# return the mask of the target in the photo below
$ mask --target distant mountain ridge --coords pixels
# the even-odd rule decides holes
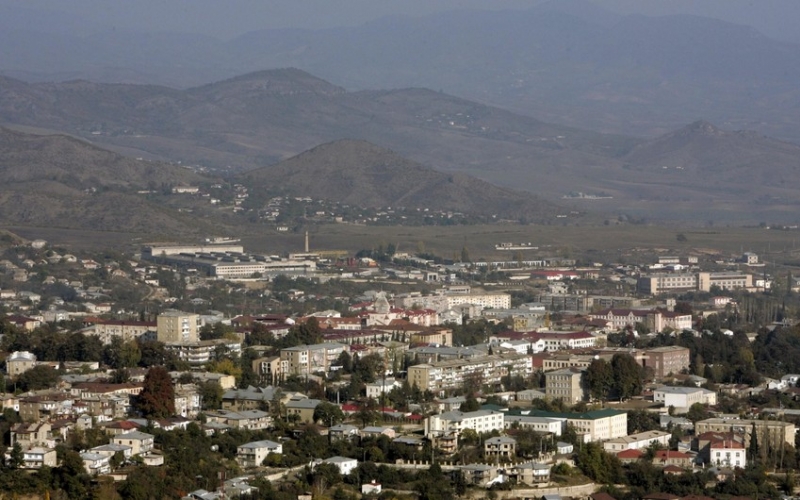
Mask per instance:
[[[319,30],[291,29],[257,31],[224,41],[201,35],[184,34],[99,32],[84,37],[59,28],[52,35],[36,29],[37,24],[10,24],[0,31],[0,68],[5,74],[29,80],[48,81],[81,78],[89,80],[157,84],[186,88],[265,68],[297,67],[351,89],[426,87],[500,106],[548,121],[601,131],[654,137],[702,116],[728,129],[755,129],[770,136],[800,142],[800,118],[794,110],[800,105],[798,45],[770,39],[751,28],[702,17],[617,15],[586,1],[558,0],[519,11],[454,11],[419,17],[388,17],[358,26]]]

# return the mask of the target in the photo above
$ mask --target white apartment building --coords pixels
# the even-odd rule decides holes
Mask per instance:
[[[468,294],[454,294],[445,296],[447,304],[446,309],[450,309],[458,305],[467,304],[475,305],[485,309],[509,309],[511,306],[511,298],[510,294],[500,293],[492,293],[476,294],[470,293]]]
[[[397,387],[402,386],[398,381],[392,378],[393,379],[381,379],[373,383],[366,384],[366,397],[378,400],[383,394],[387,394]]]
[[[425,435],[433,435],[454,433],[458,434],[466,429],[471,429],[480,434],[496,430],[502,430],[504,427],[504,415],[500,412],[489,410],[481,410],[470,412],[463,412],[456,410],[436,415],[432,415],[425,420]]]
[[[561,420],[554,418],[523,415],[504,415],[504,427],[507,429],[515,426],[521,428],[528,429],[542,433],[549,433],[561,437],[563,424]]]
[[[343,344],[333,343],[322,343],[311,345],[303,345],[282,349],[280,354],[281,360],[281,373],[288,375],[307,375],[319,372],[328,372],[330,368],[336,361],[341,353],[347,351],[347,346]]]
[[[654,402],[663,403],[665,407],[673,407],[678,410],[688,410],[693,404],[698,403],[708,405],[715,405],[717,402],[717,393],[707,389],[695,387],[665,387],[654,389]]]
[[[656,295],[663,292],[681,290],[693,290],[697,288],[698,279],[696,275],[691,273],[660,273],[652,275],[643,276],[638,279],[637,286],[638,290],[642,293]]]
[[[566,429],[568,425],[572,425],[578,434],[583,436],[583,442],[602,441],[627,436],[627,412],[613,409],[602,409],[582,413],[560,412],[551,412],[535,410],[513,410],[504,415],[510,426],[519,417],[537,417],[555,420],[561,422],[562,432]],[[526,420],[517,420],[522,424]]]
[[[282,454],[282,444],[268,440],[263,440],[243,444],[238,447],[236,460],[240,466],[245,468],[250,467],[257,467],[261,466],[268,455],[272,453],[278,454]]]

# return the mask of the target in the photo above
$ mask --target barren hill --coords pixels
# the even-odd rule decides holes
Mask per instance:
[[[363,207],[414,207],[518,219],[541,220],[547,219],[559,212],[556,206],[529,194],[498,187],[467,175],[442,173],[409,160],[392,151],[361,140],[341,140],[321,145],[275,165],[242,174],[239,178],[256,192],[268,192],[310,196]]]
[[[192,184],[206,180],[183,168],[161,163],[133,160],[101,149],[77,139],[60,135],[44,136],[21,133],[0,127],[0,175],[4,181],[0,185],[0,219],[4,225],[21,225],[157,233],[191,233],[204,225],[179,212],[152,202],[145,195],[137,194],[137,190],[168,189],[172,186]]]

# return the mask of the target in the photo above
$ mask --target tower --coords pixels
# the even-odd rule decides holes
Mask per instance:
[[[304,252],[306,253],[309,253],[309,233],[307,229],[305,232],[304,248]]]

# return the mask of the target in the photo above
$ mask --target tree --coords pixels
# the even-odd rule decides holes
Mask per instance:
[[[170,416],[175,413],[174,400],[174,390],[170,376],[166,369],[161,366],[156,366],[149,369],[145,377],[142,390],[135,400],[135,408],[144,416],[148,418],[162,418]]]
[[[584,375],[586,385],[590,395],[594,399],[604,399],[608,398],[614,383],[614,374],[611,366],[605,359],[595,359],[589,365]]]
[[[22,466],[24,462],[24,457],[22,449],[19,443],[15,442],[10,453],[10,459],[8,463],[9,467],[13,469],[16,469]]]
[[[55,386],[59,378],[59,374],[57,370],[48,365],[38,365],[23,373],[18,377],[17,382],[18,387],[24,391],[38,390],[45,389]]]
[[[708,410],[704,404],[700,403],[694,403],[689,409],[685,417],[690,420],[694,423],[698,421],[706,419],[710,417]]]
[[[614,378],[613,391],[616,397],[620,399],[627,399],[632,396],[640,394],[643,388],[642,371],[641,367],[632,356],[625,354],[615,354],[612,359],[611,365]]]
[[[750,440],[748,450],[748,454],[747,458],[748,462],[753,462],[757,460],[759,456],[759,446],[756,427],[754,422],[751,427]]]
[[[212,380],[202,382],[199,386],[199,393],[201,400],[202,408],[205,410],[219,409],[221,407],[224,391],[219,382]]]
[[[481,406],[477,399],[471,394],[469,394],[466,399],[465,402],[460,405],[459,410],[463,412],[471,412],[479,410]]]
[[[315,409],[313,417],[315,422],[321,422],[325,425],[332,426],[344,421],[344,414],[339,406],[328,402],[320,402]]]

